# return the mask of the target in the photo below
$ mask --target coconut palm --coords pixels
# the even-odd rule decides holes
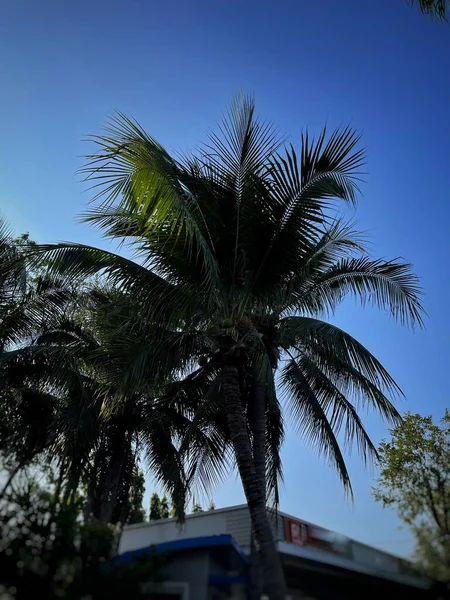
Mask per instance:
[[[136,393],[121,394],[119,404],[102,370],[103,362],[111,369],[115,358],[108,348],[114,348],[114,339],[104,327],[111,318],[117,319],[124,310],[118,293],[112,294],[98,289],[77,298],[76,305],[72,302],[65,312],[41,325],[34,338],[21,346],[4,352],[0,360],[4,388],[10,392],[0,404],[4,434],[1,449],[14,465],[8,485],[14,475],[30,461],[51,458],[59,473],[57,492],[65,502],[75,501],[82,486],[86,497],[85,515],[108,523],[127,522],[130,490],[139,458],[144,457],[154,476],[169,489],[180,516],[186,501],[186,484],[182,459],[177,447],[191,422],[169,403],[158,404],[155,384],[152,378]],[[200,433],[191,440],[190,448],[207,443],[209,452],[224,458],[224,445],[216,448],[208,437]]]
[[[420,324],[422,314],[416,277],[402,260],[371,259],[353,226],[337,218],[335,207],[356,202],[363,155],[354,132],[347,127],[313,139],[306,133],[302,136],[300,152],[286,145],[273,127],[255,118],[253,100],[238,97],[219,129],[195,154],[174,158],[136,123],[118,113],[105,136],[93,138],[99,150],[89,158],[85,171],[98,193],[84,220],[100,228],[105,237],[128,242],[136,260],[88,246],[67,244],[40,247],[56,276],[72,277],[100,273],[130,299],[135,313],[111,324],[114,339],[107,377],[120,393],[137,392],[148,384],[148,372],[159,385],[169,376],[172,381],[159,400],[195,413],[185,437],[213,429],[215,418],[230,440],[250,512],[256,542],[261,554],[266,592],[275,600],[284,597],[284,577],[266,510],[267,495],[277,496],[277,484],[281,471],[279,451],[283,436],[283,411],[292,418],[299,431],[336,468],[347,491],[352,491],[339,441],[356,442],[365,461],[377,453],[358,415],[359,406],[371,406],[391,424],[400,418],[390,399],[400,392],[398,386],[376,358],[354,338],[326,320],[347,295],[371,303],[407,324]],[[203,471],[218,474],[221,465],[213,461]]]
[[[29,363],[27,368],[21,360],[15,360],[13,365],[8,358],[30,343],[41,329],[43,325],[61,314],[71,295],[69,290],[60,286],[58,282],[46,280],[38,271],[29,271],[23,246],[29,243],[26,235],[20,240],[13,239],[4,221],[0,221],[0,387],[1,433],[0,451],[5,463],[11,470],[10,475],[6,483],[6,488],[16,473],[30,462],[44,448],[48,436],[45,428],[41,424],[51,419],[54,413],[54,407],[51,394],[41,387],[30,387],[27,382],[27,376],[36,372],[37,366]],[[17,434],[19,424],[22,430],[22,437]]]

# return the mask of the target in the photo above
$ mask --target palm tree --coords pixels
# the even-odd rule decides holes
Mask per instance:
[[[348,295],[386,310],[405,324],[421,324],[422,312],[417,281],[409,266],[398,260],[372,259],[352,225],[337,218],[336,203],[355,204],[364,151],[357,149],[358,137],[348,128],[334,131],[328,138],[325,129],[316,140],[304,133],[299,155],[292,146],[283,147],[283,140],[272,126],[255,118],[253,100],[243,97],[236,100],[220,128],[196,154],[174,158],[138,125],[119,113],[105,136],[93,138],[100,150],[89,158],[85,172],[96,188],[96,203],[83,218],[101,229],[106,237],[128,242],[137,260],[83,245],[63,244],[41,247],[54,275],[70,277],[100,273],[127,298],[135,313],[112,323],[115,359],[104,366],[109,381],[121,394],[146,388],[149,372],[158,385],[171,378],[159,401],[193,417],[185,434],[186,449],[192,436],[217,429],[224,445],[230,441],[250,512],[256,542],[261,554],[266,591],[273,600],[284,598],[284,576],[266,509],[268,495],[278,501],[278,480],[282,472],[279,451],[283,437],[283,409],[279,396],[284,393],[285,409],[304,437],[335,466],[347,491],[351,493],[350,481],[338,439],[340,432],[346,442],[356,442],[365,461],[377,454],[357,412],[363,404],[376,409],[391,424],[400,418],[389,397],[400,393],[397,385],[376,358],[350,335],[323,319]],[[198,458],[209,454],[198,446],[191,473],[216,476],[221,468],[220,460],[210,460],[206,467]]]
[[[50,457],[59,470],[58,494],[66,502],[72,502],[78,497],[81,485],[86,496],[85,516],[109,523],[126,523],[130,506],[130,493],[139,456],[144,456],[155,477],[169,489],[180,516],[186,501],[186,486],[182,461],[177,447],[191,422],[168,404],[156,405],[155,398],[157,394],[153,378],[138,393],[121,394],[120,403],[114,401],[115,395],[103,373],[103,364],[120,369],[120,364],[114,362],[114,338],[105,327],[111,319],[123,318],[126,303],[121,302],[121,295],[104,290],[87,288],[86,293],[73,297],[66,310],[39,324],[32,338],[2,354],[0,361],[4,389],[10,393],[0,402],[3,432],[1,450],[14,466],[9,482],[28,463]],[[206,436],[197,436],[192,443],[209,444],[210,453],[213,449]],[[223,447],[214,451],[223,458]]]
[[[43,450],[47,443],[48,435],[45,424],[54,417],[54,405],[52,396],[42,387],[29,387],[27,378],[36,372],[37,365],[30,363],[26,366],[19,358],[12,364],[9,359],[11,355],[15,355],[35,337],[44,324],[61,314],[71,295],[69,290],[61,287],[58,282],[48,280],[37,271],[29,271],[24,246],[31,244],[26,235],[20,240],[13,239],[4,221],[0,221],[0,388],[1,432],[0,452],[10,470],[10,475],[6,480],[5,490],[19,471],[32,461],[35,456]],[[22,431],[22,435],[18,435],[19,427]]]

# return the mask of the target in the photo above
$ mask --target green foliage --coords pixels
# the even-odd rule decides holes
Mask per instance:
[[[162,519],[166,519],[169,518],[169,512],[170,514],[169,508],[169,504],[166,496],[161,497],[160,506],[160,515]]]
[[[416,558],[419,565],[429,574],[439,580],[450,582],[450,412],[446,411],[439,425],[434,424],[431,417],[424,417],[418,414],[407,413],[402,423],[391,431],[392,439],[381,444],[379,451],[380,474],[374,494],[376,500],[396,509],[400,518],[411,530],[416,538]]]
[[[384,260],[370,257],[364,237],[338,216],[341,205],[355,205],[365,156],[355,132],[346,126],[330,133],[324,129],[316,139],[305,133],[298,149],[285,144],[275,127],[256,118],[253,98],[237,97],[220,127],[195,153],[175,159],[136,123],[119,113],[104,136],[94,138],[96,149],[83,170],[97,193],[84,221],[98,227],[105,237],[129,244],[135,253],[132,259],[96,248],[68,243],[43,246],[33,250],[55,280],[71,281],[99,276],[108,290],[90,293],[95,349],[82,354],[81,371],[89,380],[99,419],[107,416],[106,443],[89,447],[108,450],[97,455],[91,489],[106,490],[108,521],[118,489],[122,499],[127,498],[120,481],[131,477],[133,449],[141,448],[156,480],[174,501],[177,515],[181,520],[187,500],[197,485],[208,494],[237,463],[253,518],[272,536],[265,509],[268,497],[277,505],[282,466],[279,454],[284,437],[284,416],[291,418],[300,435],[334,466],[347,492],[351,494],[351,484],[340,442],[355,443],[365,462],[377,455],[359,414],[361,408],[372,407],[393,425],[400,420],[392,401],[400,393],[396,383],[370,351],[327,320],[346,296],[371,304],[411,327],[422,323],[421,291],[411,266],[398,259]],[[274,543],[265,545],[265,571],[282,574]],[[282,595],[282,581],[270,584],[274,600]],[[156,504],[149,518],[157,518]]]
[[[139,262],[91,247],[69,244],[40,247],[54,275],[70,277],[102,273],[110,285],[123,290],[124,315],[116,310],[110,326],[114,358],[105,353],[105,375],[117,388],[119,395],[148,389],[149,372],[162,391],[160,406],[180,408],[185,427],[183,450],[190,456],[187,477],[174,483],[183,461],[172,450],[170,464],[160,468],[161,457],[151,463],[172,497],[180,497],[187,481],[211,489],[232,465],[228,412],[223,408],[227,398],[220,395],[225,364],[239,363],[246,416],[252,420],[252,381],[259,380],[266,389],[267,491],[276,500],[281,473],[280,448],[284,433],[276,379],[286,396],[287,410],[304,439],[326,457],[338,473],[347,491],[351,493],[350,481],[338,439],[342,432],[349,443],[356,442],[364,460],[371,460],[376,452],[357,412],[361,405],[372,406],[393,424],[400,418],[391,401],[400,389],[373,355],[349,335],[323,320],[348,295],[373,304],[406,324],[422,324],[420,289],[410,266],[398,260],[370,259],[363,237],[335,214],[338,203],[353,204],[357,199],[364,153],[358,146],[359,137],[349,128],[321,133],[316,140],[304,133],[299,151],[284,144],[274,127],[257,119],[252,98],[238,97],[221,127],[196,154],[176,160],[137,124],[119,113],[106,136],[95,138],[98,152],[88,157],[84,173],[95,182],[97,204],[85,215],[85,221],[97,226],[106,237],[130,241]]]
[[[58,278],[47,280],[48,261],[35,255],[36,245],[26,233],[14,241],[4,227],[0,227],[0,324],[5,343],[0,342],[0,450],[3,463],[10,475],[7,485],[28,465],[37,461],[41,465],[48,455],[58,462],[62,473],[61,492],[67,499],[77,497],[81,486],[86,499],[85,514],[109,522],[139,521],[145,516],[135,493],[143,486],[135,478],[138,445],[147,452],[149,460],[158,463],[158,451],[167,461],[172,443],[172,430],[162,429],[160,420],[149,409],[147,398],[130,394],[122,397],[120,407],[115,404],[115,392],[108,386],[99,357],[99,348],[106,343],[105,317],[117,295],[102,286],[99,277],[75,278],[63,284]],[[154,439],[158,445],[154,452],[151,447]]]
[[[169,504],[166,496],[164,495],[161,499],[158,494],[159,493],[154,492],[150,498],[150,507],[149,516],[150,520],[155,520],[166,519],[170,517],[176,516],[176,506],[172,503],[172,507],[169,511]]]
[[[77,600],[87,596],[94,600],[106,598],[140,597],[141,582],[154,580],[161,561],[158,557],[147,556],[145,561],[135,561],[125,564],[108,563],[114,555],[117,533],[112,527],[96,521],[82,521],[80,503],[65,504],[55,501],[54,495],[42,488],[33,480],[28,479],[17,489],[0,502],[0,586],[2,597],[24,600],[34,597],[53,599],[62,598]]]
[[[207,510],[209,511],[217,509],[216,508],[216,506],[213,500],[211,499],[210,503]]]
[[[155,491],[151,496],[150,500],[150,504],[149,517],[150,521],[154,520],[158,520],[161,519],[161,501],[158,494]]]
[[[192,507],[192,513],[198,513],[203,512],[203,509],[200,504],[196,503],[194,503]]]
[[[139,523],[145,521],[145,511],[143,507],[143,501],[145,490],[145,479],[142,470],[135,467],[133,471],[129,494],[129,514],[127,519],[127,523],[132,524]]]

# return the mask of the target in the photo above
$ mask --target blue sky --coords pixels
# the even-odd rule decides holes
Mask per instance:
[[[68,240],[100,244],[97,233],[75,221],[90,197],[75,173],[90,145],[83,141],[87,134],[99,133],[107,117],[116,108],[134,117],[171,151],[193,147],[218,120],[234,94],[241,89],[255,94],[260,115],[276,122],[295,145],[304,127],[315,133],[327,122],[330,126],[351,123],[361,134],[368,151],[368,173],[356,217],[373,242],[373,254],[385,257],[405,257],[421,277],[428,316],[425,331],[413,332],[401,328],[385,315],[347,303],[336,317],[336,322],[361,340],[384,362],[406,393],[400,408],[440,416],[448,404],[445,358],[450,331],[448,315],[449,281],[447,275],[450,251],[445,241],[450,213],[448,183],[450,125],[448,67],[450,29],[427,18],[401,0],[324,0],[320,2],[249,0],[223,2],[203,0],[160,2],[106,0],[67,2],[56,0],[5,0],[0,25],[0,210],[17,232],[28,231],[38,242]],[[355,455],[349,460],[355,491],[355,506],[347,504],[335,475],[291,432],[284,449],[285,480],[281,509],[395,553],[407,553],[411,546],[408,534],[398,530],[396,516],[374,504],[369,495],[374,473],[366,472]],[[213,497],[220,506],[242,502],[244,496],[234,476]],[[386,427],[376,418],[368,416],[368,427],[376,441],[386,435]]]

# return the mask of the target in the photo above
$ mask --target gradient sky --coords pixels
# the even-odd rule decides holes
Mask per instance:
[[[349,123],[360,132],[368,152],[368,173],[356,217],[373,242],[373,253],[387,258],[401,256],[413,264],[422,281],[428,315],[425,331],[411,332],[392,322],[387,315],[348,303],[336,315],[336,322],[365,343],[393,374],[406,394],[399,408],[440,416],[448,404],[446,357],[450,332],[448,309],[450,251],[445,238],[450,214],[448,184],[450,127],[448,61],[450,54],[450,28],[430,20],[400,0],[322,0],[316,3],[305,0],[201,0],[162,2],[139,0],[103,0],[68,2],[57,0],[3,0],[0,12],[0,211],[17,233],[28,230],[36,241],[73,241],[102,244],[96,232],[75,221],[90,198],[75,173],[89,147],[84,136],[97,133],[115,108],[135,118],[170,150],[183,150],[195,145],[216,122],[234,94],[240,90],[255,93],[259,114],[277,123],[295,145],[304,127],[315,133],[327,122],[330,127]],[[396,553],[407,554],[412,547],[408,532],[398,530],[396,517],[370,500],[374,474],[364,470],[355,454],[349,462],[355,491],[354,507],[347,503],[335,474],[291,432],[283,452],[285,476],[280,509]],[[213,495],[218,507],[243,502],[243,494],[235,476]],[[378,418],[369,415],[366,423],[377,442],[388,432]]]

